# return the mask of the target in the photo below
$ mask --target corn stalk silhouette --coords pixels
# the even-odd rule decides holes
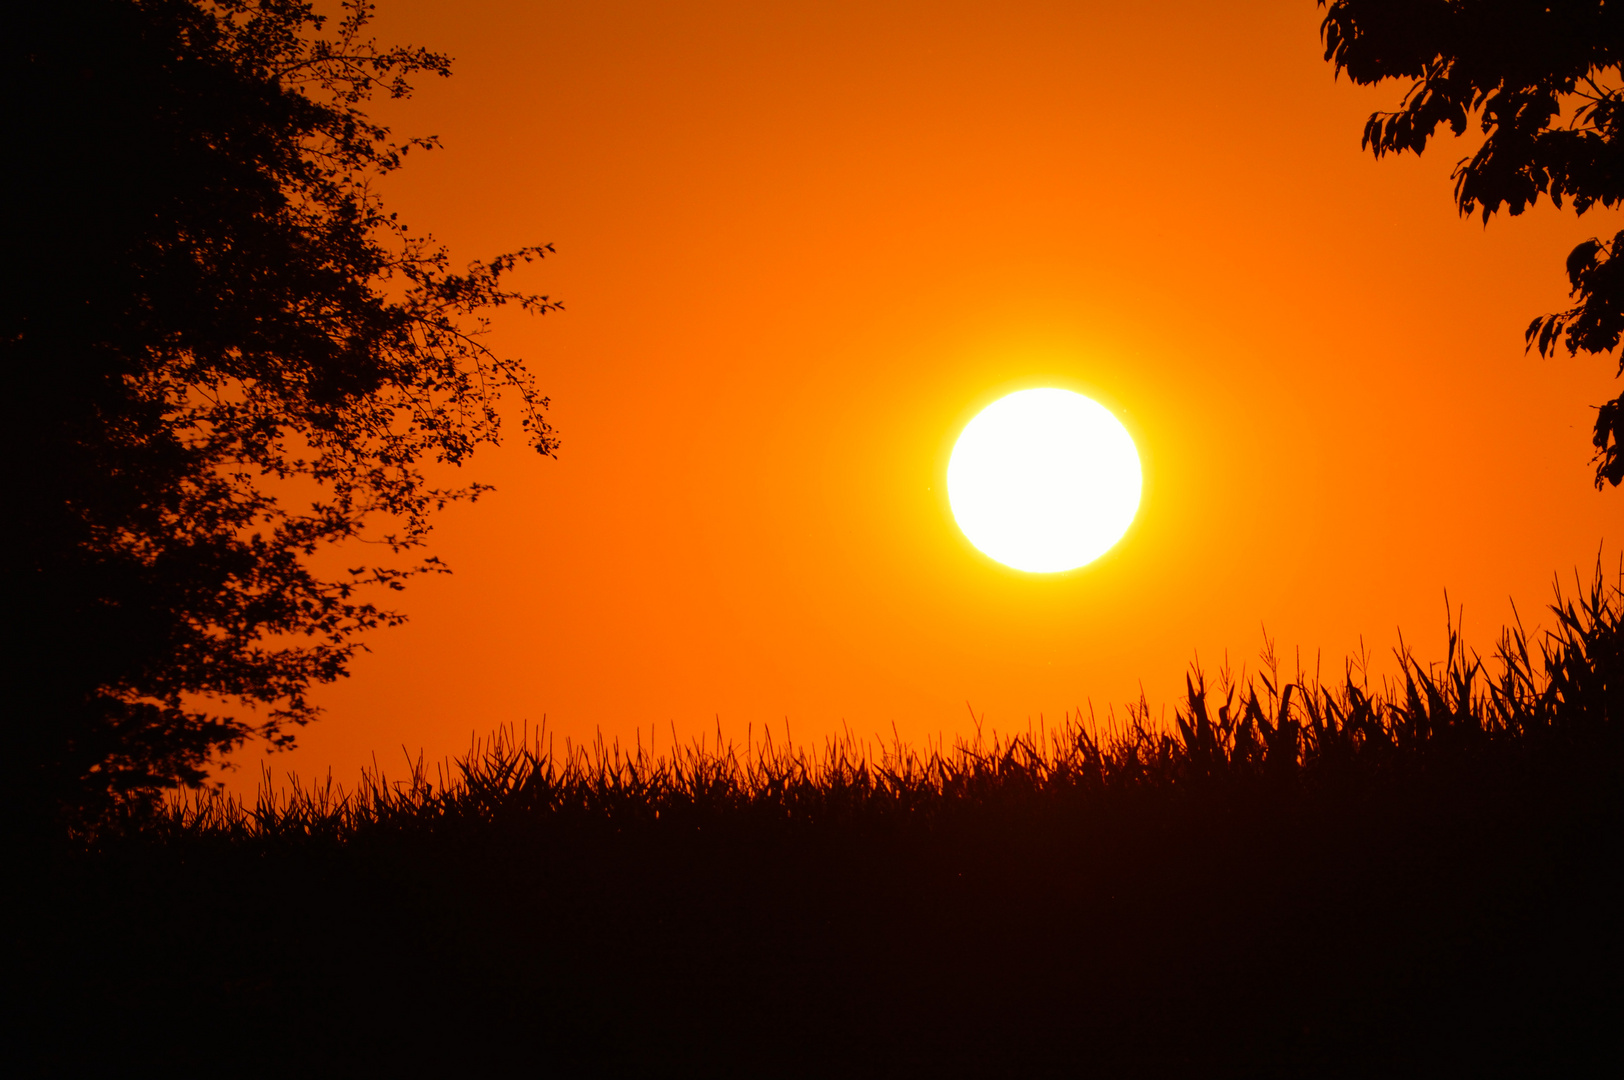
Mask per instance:
[[[390,780],[376,763],[351,790],[332,780],[274,786],[268,771],[253,802],[212,792],[175,797],[149,834],[158,838],[351,843],[370,837],[503,831],[530,832],[595,821],[610,828],[700,829],[721,822],[814,826],[887,820],[925,825],[981,810],[1083,805],[1138,791],[1265,791],[1352,776],[1381,777],[1500,749],[1574,748],[1617,739],[1624,708],[1624,569],[1609,583],[1598,568],[1592,582],[1550,605],[1554,627],[1532,635],[1519,619],[1503,630],[1488,662],[1467,648],[1456,619],[1449,620],[1445,660],[1425,665],[1401,642],[1396,677],[1371,687],[1366,662],[1348,662],[1334,683],[1303,673],[1284,680],[1268,638],[1256,673],[1221,671],[1213,685],[1196,665],[1170,726],[1159,723],[1144,699],[1102,719],[1080,711],[1010,736],[978,726],[971,736],[914,748],[894,733],[889,741],[860,738],[848,730],[812,748],[751,729],[742,747],[716,734],[680,744],[673,729],[668,751],[596,737],[589,744],[557,743],[548,729],[502,729],[431,771],[421,756],[410,759],[404,779]]]

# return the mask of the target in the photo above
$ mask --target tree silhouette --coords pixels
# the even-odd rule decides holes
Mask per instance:
[[[148,805],[162,787],[203,782],[211,759],[255,734],[282,746],[317,713],[308,690],[344,675],[363,631],[403,619],[366,597],[440,565],[433,557],[387,558],[424,544],[431,512],[482,487],[437,488],[423,472],[430,462],[459,464],[480,444],[498,439],[500,393],[512,390],[529,443],[545,454],[556,446],[530,373],[480,344],[484,311],[511,302],[541,313],[557,305],[507,287],[503,275],[551,249],[532,247],[453,273],[444,250],[384,210],[370,184],[434,140],[395,141],[362,110],[373,94],[406,97],[412,74],[448,75],[448,58],[420,48],[381,48],[364,36],[371,5],[350,1],[330,38],[307,0],[55,0],[11,7],[2,20],[6,286],[0,293],[1,425],[5,461],[4,662],[6,793],[37,819],[72,828],[121,805]],[[344,573],[322,573],[312,558],[337,542],[380,544],[377,556]]]
[[[1624,60],[1624,5],[1598,0],[1318,0],[1328,8],[1321,30],[1327,60],[1361,86],[1398,78],[1412,81],[1398,111],[1372,114],[1362,141],[1379,158],[1388,152],[1421,152],[1442,124],[1459,137],[1475,117],[1485,138],[1479,150],[1454,169],[1455,193],[1461,214],[1481,213],[1484,221],[1503,207],[1516,216],[1545,194],[1559,209],[1567,199],[1579,216],[1598,205],[1611,208],[1624,198],[1624,89],[1609,85]],[[1527,346],[1549,356],[1563,343],[1570,353],[1610,354],[1624,332],[1624,233],[1607,240],[1594,238],[1576,246],[1565,263],[1575,306],[1534,319],[1526,331]],[[1624,397],[1600,405],[1594,429],[1597,486],[1624,482]]]

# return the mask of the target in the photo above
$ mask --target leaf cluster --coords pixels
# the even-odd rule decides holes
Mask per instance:
[[[1612,208],[1624,201],[1624,89],[1619,85],[1624,53],[1624,7],[1606,0],[1319,0],[1327,9],[1321,29],[1327,60],[1361,86],[1393,79],[1410,82],[1399,109],[1371,115],[1361,143],[1379,158],[1389,153],[1422,152],[1441,126],[1462,137],[1475,123],[1482,140],[1476,152],[1458,163],[1453,174],[1459,212],[1487,220],[1502,208],[1516,216],[1546,195],[1558,209],[1569,203],[1579,216],[1596,207]],[[1566,265],[1575,307],[1533,319],[1524,335],[1528,347],[1550,356],[1561,341],[1569,352],[1612,353],[1624,332],[1624,275],[1611,264],[1623,234],[1609,240],[1589,239],[1572,251]],[[1594,431],[1598,485],[1624,483],[1624,397],[1600,407]]]
[[[403,619],[367,596],[443,566],[388,558],[424,544],[433,511],[485,489],[431,484],[428,464],[458,465],[501,434],[500,397],[509,392],[530,445],[548,455],[558,446],[531,373],[483,344],[488,312],[508,304],[543,313],[559,305],[510,285],[512,272],[552,251],[537,245],[456,270],[445,249],[385,210],[376,183],[435,140],[396,140],[365,111],[374,96],[407,97],[414,77],[449,75],[449,57],[421,48],[380,46],[367,35],[372,5],[350,0],[332,22],[305,0],[67,0],[6,15],[7,245],[21,272],[0,299],[0,342],[8,382],[4,416],[7,460],[32,468],[9,492],[17,515],[5,571],[11,635],[7,690],[18,707],[16,747],[37,774],[35,797],[79,807],[148,799],[155,786],[202,783],[211,757],[254,734],[281,745],[318,713],[308,689],[343,675],[364,631]],[[316,569],[319,551],[356,542],[378,546],[380,555],[338,576]],[[255,720],[218,711],[229,700],[260,708]]]

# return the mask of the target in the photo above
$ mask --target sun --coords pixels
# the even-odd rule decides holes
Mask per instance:
[[[1015,392],[989,405],[966,426],[956,443],[947,468],[947,492],[954,517],[971,544],[994,560],[1016,569],[1036,573],[1055,573],[1088,564],[1108,550],[1124,535],[1140,504],[1143,472],[1131,435],[1109,410],[1085,396],[1063,389],[1043,388]]]

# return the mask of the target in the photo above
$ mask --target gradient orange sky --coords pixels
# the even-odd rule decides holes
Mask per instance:
[[[563,315],[501,317],[492,344],[535,370],[564,443],[557,461],[538,458],[517,439],[463,470],[498,492],[441,516],[433,549],[456,569],[403,594],[410,625],[374,634],[349,679],[318,694],[329,715],[270,765],[348,778],[373,756],[397,773],[401,746],[437,760],[498,725],[543,721],[561,737],[682,735],[788,725],[799,742],[842,729],[919,738],[967,731],[970,708],[1000,729],[1139,697],[1171,705],[1191,658],[1252,660],[1265,624],[1288,658],[1297,646],[1335,671],[1362,638],[1379,660],[1404,636],[1424,658],[1443,655],[1445,588],[1484,647],[1516,601],[1529,623],[1540,619],[1553,573],[1591,567],[1603,542],[1616,559],[1624,492],[1592,488],[1590,408],[1615,392],[1607,361],[1525,357],[1521,332],[1533,315],[1566,305],[1562,261],[1574,242],[1621,227],[1617,217],[1538,211],[1482,225],[1455,214],[1449,173],[1471,142],[1438,142],[1425,157],[1375,161],[1358,146],[1364,118],[1402,93],[1335,82],[1320,48],[1313,0],[1154,3],[667,3],[384,0],[377,35],[450,52],[456,74],[375,111],[401,135],[439,134],[445,150],[417,158],[384,189],[389,204],[466,259],[545,241],[558,251],[524,283],[567,304]],[[1107,557],[1068,575],[1027,575],[995,565],[965,542],[947,508],[942,477],[957,430],[1002,393],[1032,385],[1075,388],[1115,410],[1139,444],[1146,486],[1137,523]],[[239,752],[233,787],[257,780],[261,745]]]

